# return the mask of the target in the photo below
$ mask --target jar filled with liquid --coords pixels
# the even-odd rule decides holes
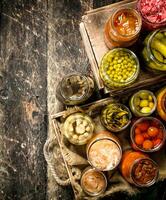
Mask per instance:
[[[60,101],[67,105],[76,105],[81,104],[87,100],[92,94],[94,90],[94,81],[88,76],[86,76],[78,74],[71,74],[62,78],[57,87],[56,94],[56,95],[59,101]]]

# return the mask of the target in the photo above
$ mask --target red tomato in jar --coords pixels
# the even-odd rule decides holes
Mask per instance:
[[[159,139],[155,139],[153,142],[154,146],[158,146],[162,141],[162,140],[158,138]]]
[[[147,131],[147,130],[149,127],[149,123],[147,122],[143,122],[138,124],[137,123],[137,127],[143,132]]]
[[[158,134],[159,133],[159,129],[153,126],[152,126],[148,128],[148,135],[151,137],[156,137]]]

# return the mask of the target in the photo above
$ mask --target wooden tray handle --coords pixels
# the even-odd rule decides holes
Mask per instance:
[[[65,180],[63,180],[58,176],[56,170],[55,172],[55,168],[53,164],[52,157],[51,155],[53,154],[52,151],[53,147],[55,144],[55,138],[53,139],[47,139],[47,141],[45,142],[43,150],[45,159],[49,167],[54,178],[58,184],[62,186],[66,186],[70,185],[70,180],[69,178]]]

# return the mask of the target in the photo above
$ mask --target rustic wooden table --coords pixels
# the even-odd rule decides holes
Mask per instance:
[[[73,71],[88,72],[89,64],[84,48],[79,31],[79,24],[84,11],[104,5],[115,2],[110,0],[19,0],[0,0],[0,7],[1,10],[0,15],[0,200],[40,200],[44,199],[57,200],[69,200],[73,199],[73,194],[71,188],[63,188],[57,185],[50,172],[46,165],[43,154],[43,146],[48,134],[51,138],[54,134],[51,124],[50,115],[55,113],[63,109],[61,103],[56,100],[55,94],[57,82],[63,75]],[[57,161],[57,171],[66,177],[66,172],[62,165],[59,149],[57,145],[57,150],[54,157]],[[150,190],[155,194],[148,199],[162,199],[164,189],[166,185],[161,183],[159,189],[153,188]],[[118,193],[114,199],[120,198]],[[137,199],[142,199],[142,196],[138,196]],[[124,200],[130,198],[123,196]]]

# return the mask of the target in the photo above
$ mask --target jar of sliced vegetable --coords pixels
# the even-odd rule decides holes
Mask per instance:
[[[166,71],[166,29],[159,29],[155,31],[150,33],[146,38],[144,41],[144,47],[142,52],[142,56],[144,61],[147,68],[154,72],[157,72]]]
[[[137,78],[139,74],[140,67],[139,66],[139,62],[136,56],[133,52],[128,49],[124,48],[116,48],[112,50],[111,50],[107,53],[106,53],[102,59],[101,64],[99,70],[100,75],[103,82],[108,88],[119,88],[127,86],[132,84]]]
[[[103,109],[101,113],[101,121],[104,126],[109,130],[114,132],[118,132],[123,130],[128,127],[131,121],[131,117],[132,117],[130,110],[124,105],[119,103],[112,103],[103,108]]]

